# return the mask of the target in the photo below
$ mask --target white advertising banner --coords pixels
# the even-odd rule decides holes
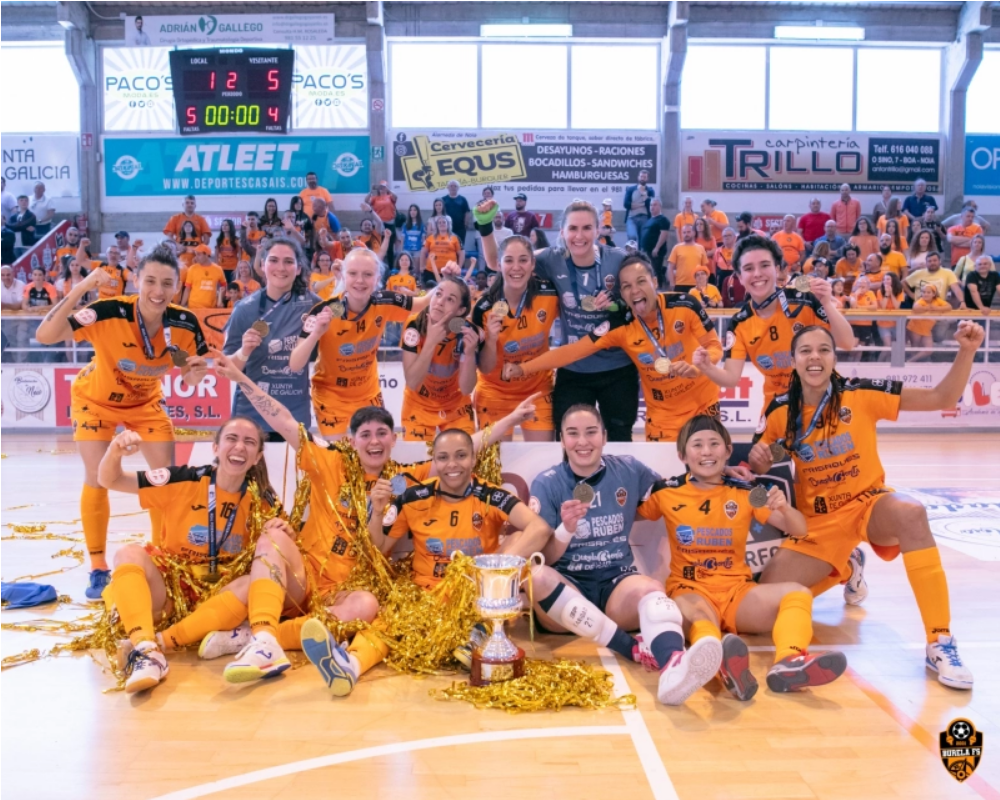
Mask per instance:
[[[125,41],[129,47],[141,47],[161,45],[199,45],[232,44],[326,43],[334,41],[334,14],[240,15],[182,14],[167,16],[127,16],[125,23]]]
[[[23,194],[32,197],[34,184],[39,181],[45,184],[47,197],[56,201],[57,213],[80,210],[80,195],[79,137],[75,135],[57,134],[2,134],[2,174],[6,181],[6,191],[16,196]]]

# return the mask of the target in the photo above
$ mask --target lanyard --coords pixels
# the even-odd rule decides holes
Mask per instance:
[[[653,345],[656,353],[659,358],[666,358],[666,349],[659,343],[665,334],[665,327],[661,308],[659,304],[657,295],[656,305],[658,330],[658,336],[654,337],[653,333],[641,316],[636,315],[636,318],[640,324],[649,340]]]
[[[792,319],[796,318],[801,312],[805,305],[801,305],[792,313],[783,287],[777,287],[774,292],[763,301],[759,303],[750,298],[751,307],[756,311],[766,308],[771,302],[777,299],[782,311],[787,318]]]
[[[140,311],[136,303],[135,309],[135,313],[140,333],[141,341],[145,357],[149,360],[153,360],[161,357],[167,353],[176,349],[171,343],[171,330],[164,317],[162,324],[163,333],[166,346],[164,351],[157,357],[152,342]]]
[[[280,306],[288,302],[291,298],[291,292],[289,291],[278,300],[265,313],[265,308],[268,297],[265,289],[261,294],[259,302],[259,321],[265,321]]]
[[[350,316],[349,302],[343,294],[332,299],[337,301],[343,303],[344,310],[343,321],[348,322],[356,322],[362,318],[372,306],[373,302],[373,296],[370,296],[368,301],[363,310],[357,314],[357,316],[352,319]]]
[[[231,535],[238,511],[247,490],[247,482],[245,478],[241,488],[240,498],[226,522],[221,541],[217,541],[216,498],[216,471],[212,470],[208,492],[208,516],[210,573],[218,573],[218,550],[224,545]]]
[[[471,482],[466,488],[462,495],[456,495],[445,491],[440,488],[440,479],[436,487],[436,494],[439,495],[454,499],[463,500],[471,494],[473,490],[473,486]]]
[[[826,392],[817,407],[812,417],[810,424],[803,434],[795,438],[794,445],[796,449],[813,433],[819,422],[826,407],[831,399],[832,393],[832,384],[827,387]],[[796,422],[796,428],[801,430],[802,420],[801,412]]]
[[[577,302],[577,306],[581,307],[581,296],[579,292],[577,270],[579,269],[574,263],[571,258],[567,258],[566,263],[574,295]],[[603,282],[600,256],[599,252],[595,259],[594,269],[596,270],[597,282],[596,280],[597,291],[590,294],[595,295],[603,288]],[[584,312],[587,313],[597,313],[606,314],[606,311],[602,312]]]

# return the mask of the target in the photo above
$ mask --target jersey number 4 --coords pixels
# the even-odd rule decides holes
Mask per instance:
[[[711,510],[710,501],[706,500],[703,504],[698,507],[703,514],[708,515]]]

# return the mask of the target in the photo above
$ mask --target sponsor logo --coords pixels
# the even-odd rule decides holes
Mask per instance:
[[[619,487],[616,491],[615,496],[617,503],[618,501],[619,506],[624,507],[627,500],[628,495],[627,490],[623,487]]]
[[[143,169],[141,162],[129,155],[123,155],[118,158],[112,167],[112,171],[123,180],[133,180]]]
[[[314,315],[310,315],[305,318],[303,326],[303,330],[307,333],[312,333],[315,329],[317,325],[317,317]]]
[[[97,321],[97,312],[90,308],[83,308],[74,315],[75,320],[82,326],[88,326]]]
[[[420,334],[415,328],[408,328],[405,332],[403,338],[403,343],[410,347],[416,347],[420,342]]]
[[[168,468],[157,468],[159,469],[149,470],[145,471],[145,476],[148,483],[153,486],[163,486],[170,480],[170,472]]]
[[[734,345],[736,340],[735,335],[733,331],[729,331],[726,333],[724,347],[727,350],[731,349]],[[755,342],[751,342],[752,345]]]
[[[481,529],[484,521],[482,514],[478,512],[474,512],[472,516],[472,525],[477,531]]]
[[[390,526],[395,522],[398,513],[395,505],[390,505],[383,516],[383,526]]]
[[[530,510],[537,514],[539,514],[541,510],[541,504],[539,498],[535,496],[531,496],[529,499],[528,506]]]
[[[676,528],[675,535],[680,544],[685,545],[691,545],[694,541],[695,535],[692,527],[685,525],[681,525]]]
[[[575,309],[577,306],[576,298],[572,292],[565,292],[562,296],[563,303],[567,309]]]
[[[444,555],[445,551],[444,544],[439,538],[429,538],[426,543],[426,545],[428,552],[434,555]]]
[[[536,318],[540,323],[544,323],[547,318],[547,312],[543,309],[539,309],[536,314]]]
[[[18,418],[22,415],[40,414],[47,406],[51,397],[51,388],[48,382],[42,374],[33,370],[17,370],[13,381],[8,391],[8,398],[19,413]]]
[[[846,424],[850,424],[852,419],[852,413],[849,407],[844,406],[840,408],[839,415],[840,420]]]
[[[678,334],[682,334],[685,329],[685,323],[679,320],[674,322],[673,327],[674,331]]]
[[[609,332],[610,328],[610,322],[606,320],[603,322],[594,329],[594,334],[599,337],[603,336]]]

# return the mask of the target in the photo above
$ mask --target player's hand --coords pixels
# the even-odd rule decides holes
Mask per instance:
[[[463,353],[467,356],[475,356],[477,350],[479,345],[479,333],[474,327],[467,325],[461,334],[462,338],[462,345]]]
[[[959,346],[959,350],[975,352],[984,341],[985,333],[982,326],[970,320],[963,320],[959,322],[957,330],[954,337]]]
[[[711,363],[709,354],[707,349],[703,347],[698,347],[692,355],[692,362],[695,367],[699,368],[699,370],[707,366]]]
[[[373,514],[381,515],[389,503],[392,495],[392,491],[390,481],[380,477],[373,486],[370,492],[370,496]]]
[[[727,465],[724,469],[723,474],[728,477],[743,482],[751,482],[755,477],[754,473],[749,469],[743,465],[731,466]]]
[[[519,422],[526,421],[534,419],[536,412],[535,400],[542,396],[542,392],[536,392],[525,399],[515,408],[511,415]]]
[[[444,267],[440,268],[440,274],[444,277],[460,277],[461,273],[461,269],[455,261],[448,261]]]
[[[503,329],[504,322],[504,318],[497,314],[490,313],[486,320],[485,331],[487,342],[495,343]]]
[[[332,311],[328,307],[324,307],[321,312],[313,317],[308,317],[305,324],[308,326],[311,319],[315,319],[315,323],[313,323],[311,329],[305,328],[308,333],[314,333],[318,339],[323,336],[328,330],[333,319]]]
[[[286,521],[278,517],[274,517],[266,522],[261,529],[265,532],[279,532],[285,534],[294,540],[296,536],[295,532],[291,525]]]
[[[810,291],[823,306],[832,300],[832,285],[825,280],[810,277]]]
[[[688,378],[695,378],[701,375],[701,371],[698,367],[683,361],[672,362],[670,373],[673,377]]]
[[[523,369],[519,364],[505,363],[502,369],[501,380],[508,381],[523,377],[524,373]]]
[[[84,237],[79,240],[79,246],[86,248],[84,249],[88,249],[92,241],[88,238]]]
[[[215,369],[218,374],[233,382],[236,382],[245,375],[237,365],[236,360],[217,350],[212,350],[210,353],[213,359]]]
[[[115,449],[120,457],[127,455],[132,455],[139,452],[140,446],[142,440],[138,432],[130,430],[126,430],[114,437],[110,447]]]
[[[589,509],[589,505],[575,499],[571,499],[562,503],[560,510],[560,516],[563,526],[571,533],[575,534],[579,521],[585,517]]]
[[[259,332],[253,328],[249,328],[243,335],[241,341],[241,351],[244,359],[248,358],[256,348],[262,344],[262,338]]]
[[[435,346],[443,341],[448,334],[446,323],[443,320],[435,323],[429,322],[426,329],[426,333],[424,339],[424,346],[427,347]]]
[[[138,239],[133,242],[133,248],[136,249],[143,247],[144,243],[143,239]]]
[[[595,297],[595,311],[605,311],[612,302],[612,297],[607,291],[602,289]]]
[[[197,386],[207,374],[209,366],[206,358],[202,356],[194,355],[189,357],[183,373],[184,382],[190,387]]]
[[[787,507],[787,499],[783,491],[776,485],[772,485],[768,491],[767,508],[773,512],[782,510]]]
[[[764,474],[770,471],[773,464],[772,456],[768,444],[761,442],[757,442],[751,449],[748,459],[748,462],[752,471],[757,474]]]

